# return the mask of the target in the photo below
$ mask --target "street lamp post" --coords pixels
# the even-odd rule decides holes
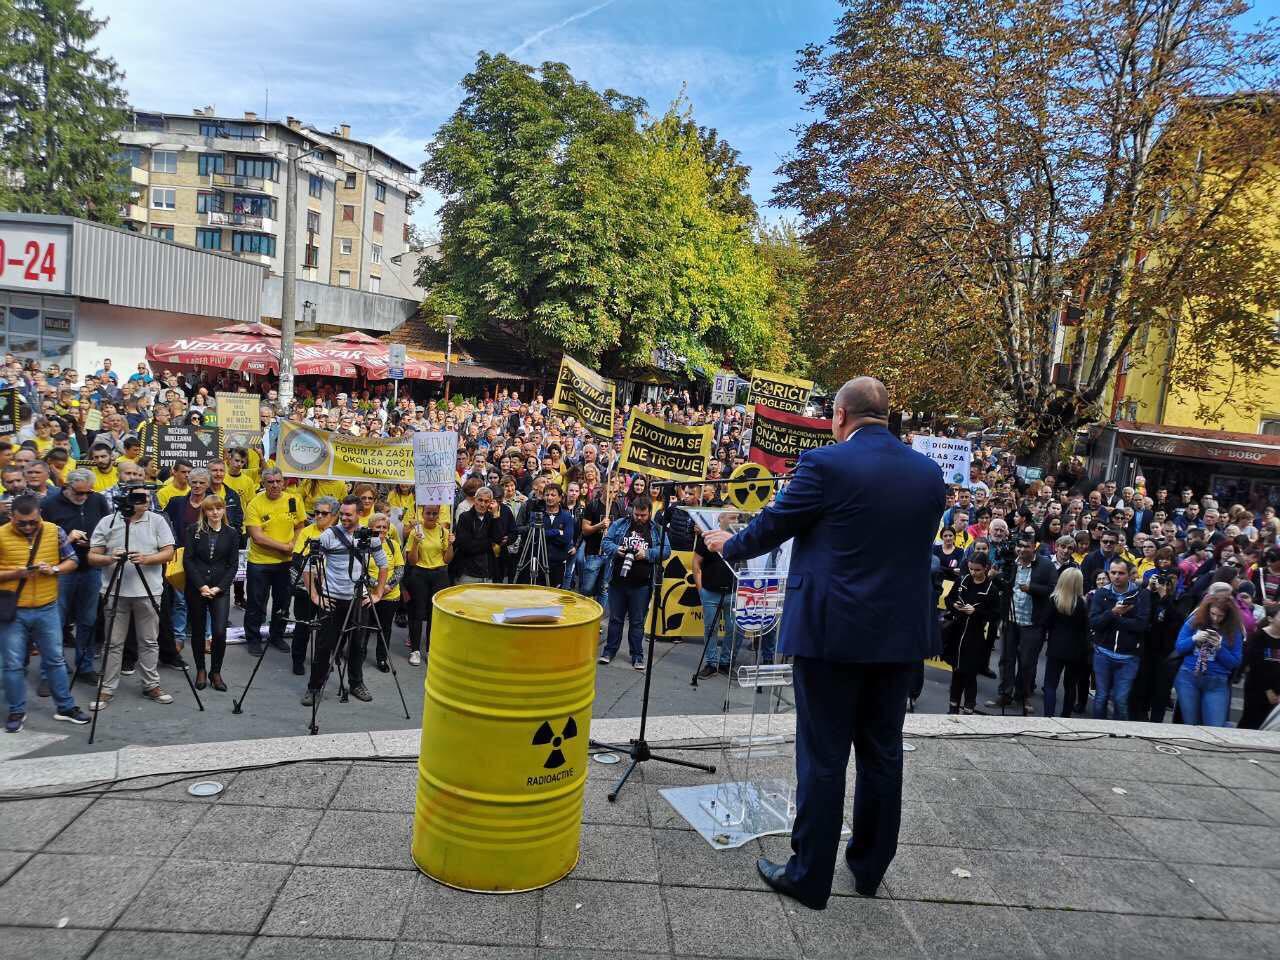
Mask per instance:
[[[447,406],[449,400],[450,386],[449,380],[451,368],[452,342],[452,336],[459,319],[456,315],[445,315],[443,318],[445,323],[447,335],[446,348],[446,355],[445,378],[444,401]]]

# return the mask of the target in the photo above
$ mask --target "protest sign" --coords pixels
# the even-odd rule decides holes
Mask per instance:
[[[415,479],[415,501],[418,506],[431,505],[453,506],[457,485],[456,481],[457,443],[457,432],[429,432],[421,431],[414,434],[412,441]]]
[[[972,459],[972,446],[969,440],[944,437],[916,435],[912,439],[912,449],[923,454],[936,462],[942,470],[945,482],[952,485],[970,486],[970,471]]]
[[[752,370],[748,404],[764,404],[774,409],[794,414],[804,414],[814,385],[814,381],[758,369]]]
[[[623,469],[634,470],[668,480],[699,480],[705,478],[712,450],[713,426],[689,427],[666,423],[662,419],[633,411],[623,443],[620,463]]]
[[[793,470],[798,459],[804,451],[834,444],[830,420],[806,417],[776,409],[764,404],[757,404],[748,459],[767,468],[771,473],[780,474]]]
[[[185,459],[197,467],[204,467],[211,461],[218,458],[219,442],[219,432],[217,428],[183,426],[158,426],[153,423],[144,426],[138,433],[146,454],[155,457],[161,469],[172,468],[179,459]]]
[[[613,381],[603,377],[566,354],[563,356],[551,404],[552,409],[576,416],[591,433],[601,439],[612,439],[616,389]]]
[[[335,479],[396,484],[411,484],[415,482],[413,448],[412,442],[407,439],[391,440],[348,436],[312,428],[284,420],[278,421],[279,429],[277,463],[285,475],[313,479]]]
[[[0,436],[8,436],[16,433],[21,423],[23,401],[17,388],[0,389]]]
[[[222,447],[220,453],[231,447],[251,448],[259,442],[262,432],[260,417],[261,398],[255,395],[244,393],[220,393],[216,397],[217,423],[221,431]]]

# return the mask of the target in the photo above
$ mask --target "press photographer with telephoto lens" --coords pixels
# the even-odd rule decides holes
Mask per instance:
[[[612,560],[613,573],[610,581],[608,630],[605,644],[598,663],[609,664],[620,648],[624,621],[627,625],[627,638],[631,662],[636,671],[645,669],[643,647],[644,623],[651,593],[652,564],[662,562],[670,553],[670,544],[660,537],[657,524],[651,519],[652,503],[646,495],[632,500],[630,515],[622,517],[611,524],[603,542],[603,553]]]

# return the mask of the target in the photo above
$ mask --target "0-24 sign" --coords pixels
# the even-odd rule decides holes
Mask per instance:
[[[68,285],[66,277],[68,229],[58,225],[10,221],[0,223],[0,287],[41,292],[65,293]]]

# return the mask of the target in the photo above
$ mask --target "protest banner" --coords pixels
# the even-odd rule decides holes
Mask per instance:
[[[612,440],[616,390],[614,382],[604,377],[565,354],[562,359],[551,404],[552,409],[572,414],[580,420],[589,432],[601,439]]]
[[[144,453],[155,458],[161,469],[172,468],[179,459],[189,460],[195,467],[205,467],[209,462],[218,458],[219,444],[219,433],[218,428],[182,426],[159,426],[151,423],[143,426],[139,432],[139,438],[143,445]]]
[[[652,623],[653,603],[659,604],[656,638],[702,638],[704,634],[703,613],[700,596],[692,572],[693,551],[672,551],[663,563],[661,584],[656,599],[652,599],[645,621],[646,629]]]
[[[216,406],[217,424],[221,431],[222,444],[220,453],[231,447],[251,448],[259,442],[262,432],[260,417],[261,398],[255,395],[244,393],[227,393],[219,392],[216,396]]]
[[[623,443],[620,461],[622,468],[669,480],[700,480],[706,477],[713,441],[713,428],[710,424],[700,427],[689,427],[666,423],[660,418],[633,411]]]
[[[0,436],[8,436],[16,433],[21,423],[23,402],[19,390],[15,388],[0,389]]]
[[[805,410],[814,386],[814,381],[758,369],[754,369],[751,374],[750,390],[747,401],[748,405],[755,404],[764,404],[774,409],[794,414],[804,414]]]
[[[806,417],[779,410],[764,404],[757,404],[748,459],[761,465],[774,474],[786,473],[794,469],[796,461],[804,451],[834,444],[830,420]]]
[[[972,444],[969,440],[935,436],[914,435],[912,439],[912,449],[923,454],[936,462],[942,470],[945,482],[952,485],[970,486],[970,471],[972,459]]]
[[[285,475],[311,479],[335,479],[395,484],[411,484],[415,482],[413,443],[407,439],[394,440],[347,436],[280,420],[276,462]]]
[[[433,505],[453,506],[457,487],[456,474],[458,439],[456,431],[432,432],[419,431],[412,436],[415,491],[416,506]]]

